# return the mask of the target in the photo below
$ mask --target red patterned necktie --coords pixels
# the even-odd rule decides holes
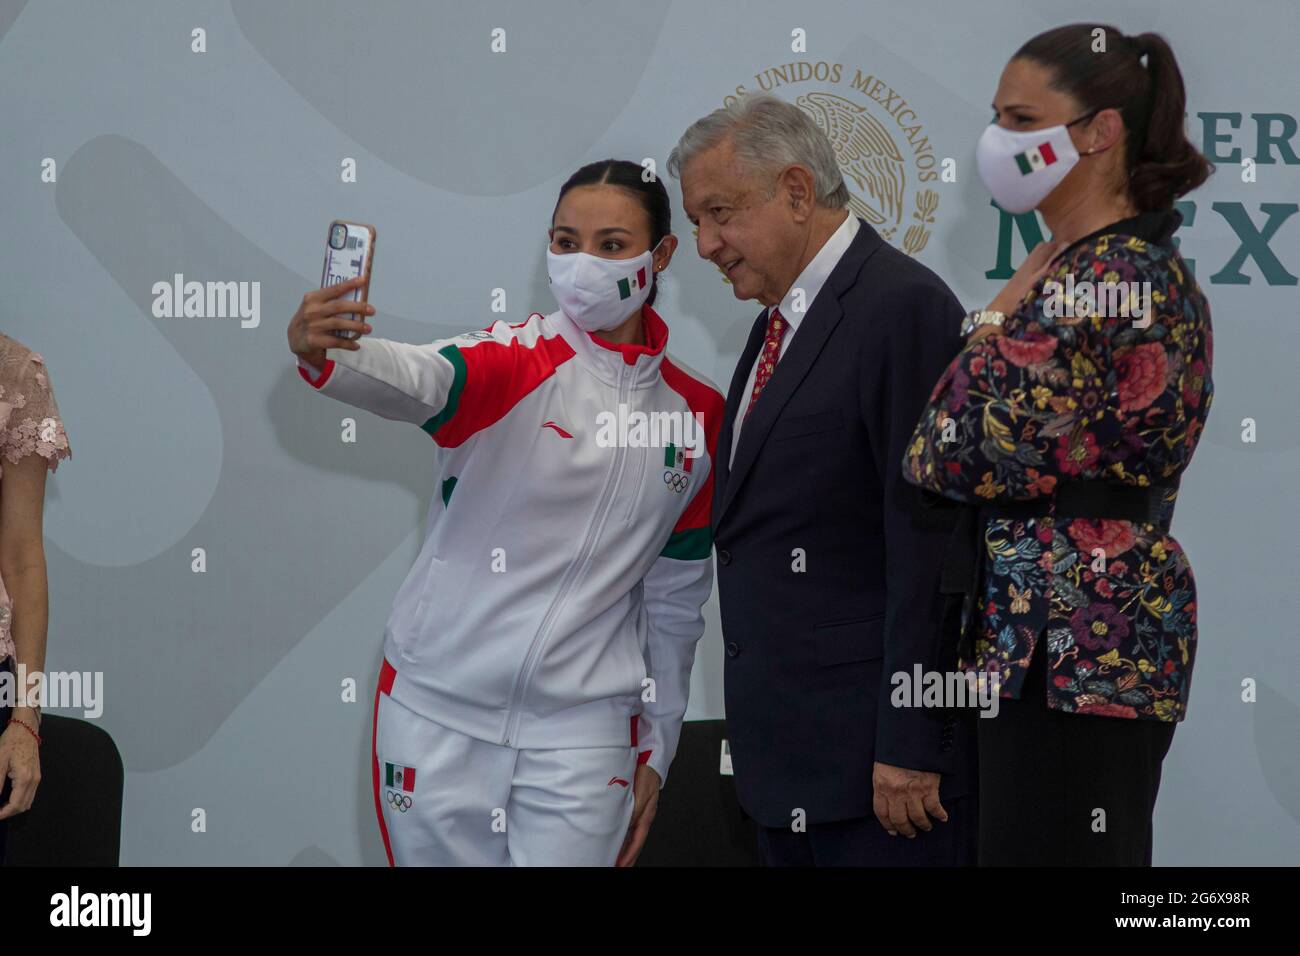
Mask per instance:
[[[742,420],[747,417],[772,374],[780,356],[781,343],[786,331],[788,324],[781,315],[778,308],[774,308],[769,315],[765,339],[758,361],[752,393]]]

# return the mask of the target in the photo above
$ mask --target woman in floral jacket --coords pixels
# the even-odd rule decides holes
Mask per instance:
[[[1210,166],[1183,136],[1183,82],[1169,47],[1155,34],[1127,37],[1108,27],[1082,23],[1050,31],[1026,43],[1004,70],[994,106],[997,114],[976,151],[981,174],[1003,210],[1041,212],[1054,239],[1037,247],[988,309],[968,316],[969,341],[938,382],[902,464],[910,481],[940,495],[981,507],[959,666],[1000,686],[998,716],[980,721],[980,864],[1151,864],[1152,815],[1162,761],[1186,709],[1197,639],[1195,587],[1188,559],[1169,531],[1179,480],[1196,447],[1212,397],[1210,314],[1205,298],[1170,238],[1182,220],[1172,202],[1205,180]],[[1094,46],[1095,29],[1105,31],[1105,51]]]

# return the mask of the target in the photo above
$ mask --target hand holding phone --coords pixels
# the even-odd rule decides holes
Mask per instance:
[[[346,295],[353,302],[365,303],[368,298],[369,283],[373,262],[376,232],[372,225],[352,222],[336,219],[330,224],[321,283],[323,289],[349,282]],[[359,332],[345,328],[337,332],[340,337],[350,339],[359,338]],[[351,282],[358,279],[363,280],[359,283]]]
[[[364,277],[358,277],[338,284],[307,292],[288,326],[288,339],[291,352],[318,370],[325,364],[327,348],[361,349],[360,344],[353,340],[374,330],[363,318],[374,314],[375,308],[368,303],[355,301],[352,297],[353,291],[363,288]],[[355,334],[344,337],[343,331],[351,331]]]

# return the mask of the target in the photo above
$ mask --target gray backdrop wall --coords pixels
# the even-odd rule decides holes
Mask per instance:
[[[437,485],[434,447],[420,431],[359,413],[357,443],[339,441],[340,407],[313,394],[294,372],[284,328],[303,293],[318,284],[325,224],[337,215],[376,223],[380,237],[372,291],[378,335],[418,342],[491,323],[491,289],[506,290],[509,322],[552,307],[544,269],[545,232],[560,183],[582,163],[610,156],[663,163],[682,129],[741,88],[834,95],[878,121],[898,147],[904,202],[879,226],[943,276],[968,306],[984,305],[1025,251],[1022,233],[1000,217],[974,171],[973,155],[1004,60],[1030,34],[1084,17],[1169,37],[1189,83],[1188,132],[1220,169],[1191,200],[1181,242],[1215,311],[1217,396],[1204,440],[1187,477],[1174,531],[1190,553],[1200,590],[1200,646],[1191,703],[1167,761],[1157,818],[1158,864],[1282,864],[1300,859],[1300,662],[1296,576],[1300,423],[1295,407],[1300,236],[1294,46],[1300,19],[1293,2],[985,2],[519,3],[176,2],[0,2],[0,168],[3,174],[0,328],[45,356],[74,452],[49,483],[50,669],[104,672],[103,726],[117,738],[128,768],[123,863],[383,863],[369,786],[370,709],[389,603],[419,547],[422,516]],[[675,353],[725,388],[758,307],[736,300],[713,266],[696,257],[675,181],[668,181],[682,245],[659,296]],[[180,273],[188,280],[260,283],[259,318],[155,318],[153,286]],[[721,643],[714,597],[693,678],[690,718],[721,717]],[[956,182],[923,180],[943,157],[955,160]],[[206,810],[207,832],[191,832],[193,808]],[[505,29],[506,53],[491,52],[492,29]],[[344,159],[356,159],[357,182],[340,181]],[[1242,701],[1244,679],[1258,681],[1258,700]],[[796,29],[806,30],[807,53],[791,52]],[[341,700],[346,678],[358,683],[357,702]],[[206,53],[191,50],[196,28],[206,31]],[[1242,441],[1244,418],[1255,422],[1256,441]],[[191,570],[200,547],[207,571]]]

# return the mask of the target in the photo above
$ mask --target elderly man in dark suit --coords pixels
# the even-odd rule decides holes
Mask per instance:
[[[894,675],[943,670],[953,641],[939,575],[953,520],[953,510],[927,506],[901,473],[905,448],[933,386],[959,347],[963,310],[947,286],[926,267],[895,249],[846,208],[850,200],[828,139],[800,109],[773,96],[751,94],[695,122],[669,156],[668,172],[680,178],[686,215],[699,228],[698,253],[725,272],[737,297],[763,304],[730,385],[719,443],[712,518],[725,653],[725,708],[737,791],[743,809],[759,824],[761,857],[770,865],[973,865],[977,811],[971,710],[894,706]]]

